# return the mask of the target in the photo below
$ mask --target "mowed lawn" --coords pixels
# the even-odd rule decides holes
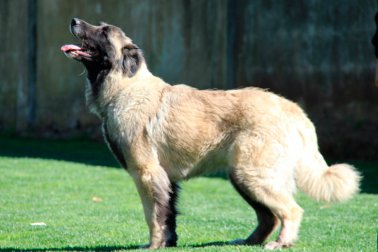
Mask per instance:
[[[148,242],[148,230],[144,220],[142,206],[132,181],[124,170],[119,169],[103,145],[84,141],[47,141],[0,138],[0,251],[110,251],[133,250]],[[182,183],[182,191],[179,204],[181,214],[178,218],[178,247],[166,251],[263,251],[261,247],[234,246],[224,245],[227,241],[246,237],[256,225],[256,216],[250,208],[238,195],[226,179],[215,177],[202,177]],[[286,251],[377,251],[378,205],[378,164],[368,163],[358,163],[359,168],[365,175],[363,192],[349,202],[331,205],[314,202],[302,193],[297,193],[297,200],[305,210],[299,240],[294,247]],[[270,239],[276,238],[276,232]]]

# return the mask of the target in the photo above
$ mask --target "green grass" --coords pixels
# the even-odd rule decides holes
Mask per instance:
[[[144,220],[142,207],[133,183],[125,171],[121,169],[114,169],[115,163],[102,145],[83,141],[47,141],[0,138],[0,251],[8,250],[13,251],[118,251],[135,249],[148,241],[148,231]],[[220,178],[198,178],[182,184],[182,190],[179,207],[182,214],[178,217],[178,228],[179,240],[178,247],[166,251],[262,251],[261,247],[228,246],[223,244],[233,239],[246,237],[256,224],[255,214],[237,194],[227,180]],[[300,192],[297,196],[298,203],[305,209],[299,240],[294,247],[286,251],[377,251],[378,204],[377,185],[371,182],[371,178],[377,178],[378,164],[359,162],[359,168],[370,177],[364,180],[364,191],[373,193],[362,193],[349,202],[327,206],[314,202]],[[35,222],[45,222],[46,226],[31,226]],[[93,201],[93,197],[101,198],[100,202]],[[95,166],[96,162],[103,166]],[[276,232],[271,239],[275,238]]]

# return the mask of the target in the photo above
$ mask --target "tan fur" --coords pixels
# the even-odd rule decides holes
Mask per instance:
[[[253,197],[270,207],[283,223],[284,227],[277,246],[292,244],[296,238],[303,210],[296,204],[292,196],[298,186],[311,196],[318,200],[331,201],[345,200],[357,192],[359,176],[352,167],[345,165],[327,166],[318,150],[315,129],[303,111],[295,104],[269,92],[255,88],[226,91],[201,91],[184,85],[172,86],[149,73],[145,64],[132,79],[122,77],[121,73],[111,73],[107,79],[106,89],[101,92],[101,103],[90,106],[101,115],[107,115],[111,135],[124,149],[124,154],[130,166],[130,172],[136,183],[145,209],[146,218],[150,228],[152,247],[160,247],[159,238],[162,231],[156,222],[153,200],[154,195],[167,188],[169,180],[178,181],[209,172],[225,169],[234,175],[241,184],[245,185],[247,191],[253,193]],[[224,166],[212,167],[213,162]],[[276,248],[275,243],[266,248]],[[91,97],[86,97],[91,105]]]
[[[281,221],[282,227],[278,240],[267,244],[266,248],[270,249],[291,246],[297,237],[303,211],[294,200],[293,195],[298,187],[316,200],[331,201],[339,201],[348,199],[358,191],[359,175],[352,166],[344,164],[328,167],[318,149],[315,128],[301,108],[294,103],[270,92],[255,88],[248,88],[228,91],[216,90],[200,90],[184,85],[170,85],[150,73],[144,61],[135,75],[131,79],[117,70],[110,71],[103,83],[97,99],[92,96],[91,84],[87,85],[86,97],[89,108],[102,118],[106,124],[110,138],[119,146],[128,166],[128,171],[134,180],[141,198],[150,232],[150,248],[157,248],[166,246],[163,238],[166,227],[158,222],[157,212],[159,200],[167,201],[171,182],[176,182],[203,174],[224,170],[230,174],[234,183],[243,195],[257,202],[273,213],[272,229],[277,218]],[[251,243],[261,243],[270,232],[259,225],[254,234],[245,241]],[[132,40],[122,36],[114,36],[111,41],[118,50]]]

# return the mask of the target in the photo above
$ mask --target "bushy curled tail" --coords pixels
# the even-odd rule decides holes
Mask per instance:
[[[331,202],[338,202],[347,200],[357,193],[358,194],[361,177],[359,173],[352,165],[346,164],[336,164],[328,167],[321,154],[319,152],[315,154],[315,158],[308,159],[297,168],[297,184],[299,188],[311,197],[318,201]]]

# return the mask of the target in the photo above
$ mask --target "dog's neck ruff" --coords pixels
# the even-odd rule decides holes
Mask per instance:
[[[89,72],[87,77],[86,94],[86,103],[88,107],[91,112],[97,115],[101,118],[106,118],[108,111],[112,105],[113,101],[120,95],[122,91],[128,88],[129,86],[143,82],[143,79],[149,78],[152,75],[144,61],[140,66],[137,72],[133,77],[129,77],[119,70],[111,70],[107,72],[105,76],[99,77],[93,82],[89,77]]]

